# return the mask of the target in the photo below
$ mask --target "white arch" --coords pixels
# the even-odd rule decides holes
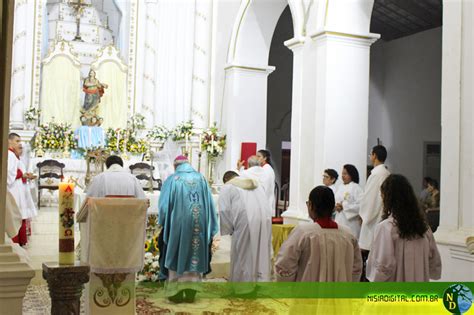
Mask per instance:
[[[227,64],[235,64],[252,65],[258,67],[266,67],[268,64],[268,56],[270,48],[272,36],[279,18],[287,5],[289,5],[292,15],[295,37],[300,37],[303,32],[303,8],[297,5],[299,1],[295,0],[246,0],[241,3],[233,28],[227,56]]]

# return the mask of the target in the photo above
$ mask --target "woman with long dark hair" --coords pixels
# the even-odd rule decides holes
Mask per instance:
[[[352,234],[358,239],[359,237],[361,225],[361,220],[359,215],[360,203],[360,199],[363,193],[363,189],[359,186],[359,174],[357,168],[353,165],[347,164],[343,166],[342,177],[343,184],[340,185],[335,195],[336,205],[335,207],[336,213],[335,221],[339,224],[344,225],[350,228]]]
[[[386,178],[381,187],[381,192],[383,203],[383,211],[382,222],[376,227],[374,238],[367,265],[367,279],[372,282],[384,281],[397,282],[413,282],[417,281],[424,282],[441,277],[441,259],[432,233],[426,221],[412,187],[406,178],[401,175],[392,174]]]

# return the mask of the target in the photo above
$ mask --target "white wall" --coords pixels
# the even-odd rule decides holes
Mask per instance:
[[[417,192],[420,187],[423,175],[423,141],[441,141],[441,78],[442,28],[437,28],[399,39],[387,42],[380,40],[371,47],[371,61],[369,103],[369,121],[368,154],[373,146],[377,144],[378,137],[387,148],[388,152],[387,164],[392,173],[401,173],[409,179]]]
[[[212,83],[211,90],[211,105],[210,120],[211,122],[216,121],[221,128],[222,118],[222,109],[224,100],[225,72],[225,68],[227,61],[227,56],[232,33],[233,23],[237,15],[240,5],[240,1],[236,0],[229,0],[227,1],[215,1],[213,8],[213,37],[212,44],[213,48],[212,54],[211,79]]]
[[[474,35],[472,31],[474,19],[474,3],[469,0],[461,1],[444,1],[443,6],[443,22],[442,103],[442,138],[443,142],[441,162],[441,179],[442,183],[441,198],[440,226],[434,235],[441,254],[443,267],[441,281],[474,281],[474,256],[468,249],[466,245],[467,237],[474,235],[473,203],[472,199],[473,187],[474,163],[473,147],[474,139],[474,131],[472,122],[474,118],[473,103],[473,51]]]

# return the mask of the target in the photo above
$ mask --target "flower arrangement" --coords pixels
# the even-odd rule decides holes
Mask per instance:
[[[194,135],[193,129],[194,127],[194,123],[190,120],[191,121],[184,122],[176,126],[176,127],[171,133],[173,142],[174,141],[181,141],[191,137],[193,135]]]
[[[161,141],[163,142],[167,140],[170,134],[170,132],[166,127],[156,125],[158,126],[154,126],[151,130],[149,130],[146,136],[148,140]]]
[[[32,147],[36,149],[37,148],[41,147],[42,150],[59,151],[65,150],[66,146],[70,149],[77,149],[77,140],[71,128],[71,125],[69,124],[51,122],[49,123],[40,125],[31,142]],[[67,136],[68,141],[65,140]]]
[[[145,127],[145,118],[142,114],[138,113],[130,117],[127,123],[129,129],[130,127],[132,131],[138,130],[143,130]]]
[[[139,274],[139,280],[144,281],[152,281],[156,282],[159,278],[159,269],[160,271],[159,262],[158,239],[158,234],[154,234],[152,237],[148,237],[145,243],[145,247],[144,266],[143,270]]]
[[[215,123],[214,125],[204,131],[201,137],[201,150],[207,152],[209,158],[216,158],[222,155],[226,146],[226,135],[221,135]]]
[[[148,152],[148,144],[146,139],[137,139],[132,130],[130,129],[118,129],[108,128],[106,132],[107,140],[107,147],[109,151],[114,152],[128,152],[134,154],[142,154]]]
[[[27,122],[34,122],[39,120],[39,117],[41,113],[41,110],[33,107],[30,107],[29,109],[25,111],[24,115],[26,123]]]

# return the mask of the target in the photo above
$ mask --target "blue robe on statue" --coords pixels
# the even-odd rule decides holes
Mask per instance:
[[[218,230],[217,214],[211,192],[207,182],[203,175],[195,171],[189,163],[185,163],[178,166],[175,173],[168,177],[162,186],[159,202],[159,223],[162,227],[160,238],[163,244],[160,254],[160,267],[161,278],[167,277],[167,270],[173,270],[180,276],[185,272],[194,272],[205,274],[209,271],[210,259],[210,251],[212,239]]]

